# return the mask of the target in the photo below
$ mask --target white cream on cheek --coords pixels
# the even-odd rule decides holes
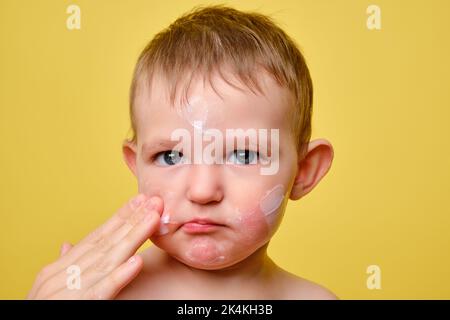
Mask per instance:
[[[274,213],[276,213],[276,211],[280,206],[282,203],[284,199],[284,186],[280,184],[269,190],[267,191],[265,197],[264,195],[260,201],[259,206],[261,211],[266,217]]]
[[[267,191],[265,195],[262,198],[259,205],[260,210],[265,217],[267,223],[270,229],[276,229],[281,219],[280,213],[281,214],[283,213],[283,209],[280,210],[280,206],[281,208],[283,203],[287,198],[287,195],[285,195],[285,189],[282,184],[278,184],[272,189]]]
[[[150,190],[149,184],[149,180],[144,180],[144,187],[139,189],[141,190],[150,197],[153,196],[158,196],[162,198],[163,202],[163,208],[164,206],[163,212],[161,216],[159,228],[155,235],[161,236],[165,235],[169,233],[169,225],[176,222],[171,221],[171,216],[170,212],[174,201],[174,191],[164,191],[159,188]]]
[[[281,220],[284,209],[284,203],[287,198],[284,192],[285,188],[281,183],[268,190],[251,206],[235,208],[235,214],[231,217],[227,219],[227,224],[236,230],[238,235],[238,239],[241,250],[250,250],[268,241],[276,230]]]
[[[266,193],[262,196],[254,207],[250,210],[236,208],[237,215],[233,219],[233,223],[238,224],[248,223],[248,221],[253,221],[252,225],[253,224],[258,221],[263,222],[267,224],[269,228],[274,227],[274,225],[277,221],[279,216],[281,206],[286,198],[283,184],[279,184],[266,191]]]
[[[157,234],[158,236],[162,236],[168,234],[170,230],[169,229],[169,225],[174,221],[171,221],[171,215],[170,213],[173,206],[174,198],[174,192],[172,191],[168,191],[164,192],[161,192],[161,196],[163,200],[164,204],[164,210],[160,220],[160,224],[159,229]]]
[[[161,217],[159,229],[158,234],[159,235],[161,236],[166,234],[170,232],[169,231],[168,225],[170,220],[170,212],[169,214],[166,210]]]

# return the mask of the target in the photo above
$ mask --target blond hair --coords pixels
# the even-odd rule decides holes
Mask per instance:
[[[269,17],[260,13],[240,11],[220,4],[207,6],[198,6],[181,16],[168,27],[157,34],[148,44],[139,56],[133,75],[130,91],[130,112],[132,136],[131,142],[137,142],[137,130],[133,107],[138,87],[144,78],[151,82],[152,76],[157,73],[164,76],[168,85],[171,103],[173,106],[181,75],[188,75],[189,83],[183,88],[185,97],[194,74],[198,72],[206,76],[211,84],[210,75],[217,70],[224,80],[231,85],[223,75],[220,69],[224,66],[230,66],[233,72],[253,93],[255,88],[261,93],[256,71],[261,66],[282,86],[287,87],[294,97],[294,105],[291,111],[291,125],[297,144],[297,150],[302,156],[311,136],[311,125],[313,90],[310,74],[304,58],[294,41]]]

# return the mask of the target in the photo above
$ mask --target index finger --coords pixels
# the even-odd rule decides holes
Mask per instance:
[[[87,242],[95,243],[95,240],[99,238],[103,235],[112,232],[124,223],[144,202],[148,200],[147,195],[140,193],[125,203],[122,207],[117,210],[115,214],[104,223],[79,242],[79,244],[83,244]]]
[[[106,235],[112,233],[125,223],[130,216],[137,211],[139,207],[147,201],[151,201],[158,212],[162,207],[162,200],[157,198],[153,199],[155,197],[149,198],[144,194],[141,193],[126,202],[122,207],[118,209],[114,215],[84,238],[78,243],[65,255],[60,258],[61,262],[74,261],[82,255]]]

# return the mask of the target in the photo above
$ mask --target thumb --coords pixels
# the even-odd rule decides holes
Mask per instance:
[[[60,257],[64,256],[73,246],[73,245],[68,242],[64,242],[61,246],[60,251]]]

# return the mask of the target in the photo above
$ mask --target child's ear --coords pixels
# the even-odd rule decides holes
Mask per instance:
[[[128,140],[124,140],[123,144],[122,145],[123,156],[126,163],[129,168],[136,177],[137,177],[136,168],[136,162],[137,148],[136,143],[134,143]]]
[[[298,169],[290,195],[290,199],[297,200],[301,198],[311,191],[327,173],[331,166],[334,155],[334,151],[332,145],[325,139],[312,140],[308,145],[307,154],[298,162]]]

